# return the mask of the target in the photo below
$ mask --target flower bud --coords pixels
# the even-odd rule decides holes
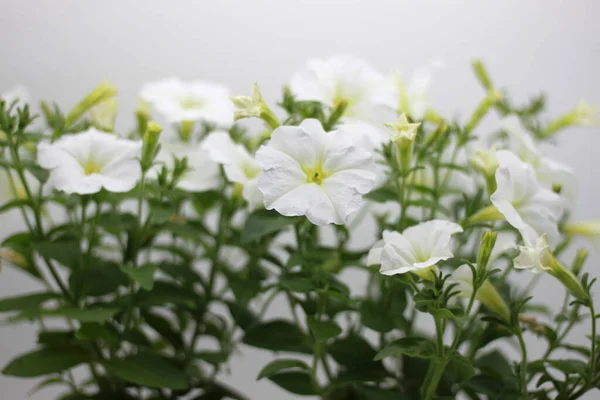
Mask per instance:
[[[118,108],[118,102],[114,97],[95,106],[90,109],[90,116],[92,125],[101,130],[108,132],[113,132]]]
[[[136,105],[135,110],[135,114],[138,126],[138,131],[140,135],[144,135],[143,134],[146,130],[148,122],[152,116],[152,108],[151,103],[140,97]]]
[[[492,221],[501,221],[505,219],[504,215],[493,205],[489,205],[479,211],[469,218],[468,223],[476,223]]]
[[[68,127],[78,120],[83,115],[93,107],[98,105],[115,97],[118,93],[116,87],[111,83],[107,81],[103,81],[91,92],[83,99],[73,107],[66,117],[65,122],[65,126]]]
[[[467,123],[464,130],[468,133],[472,132],[479,123],[483,118],[495,104],[502,100],[502,95],[497,89],[492,88],[488,92],[487,96],[483,99],[476,109]]]
[[[143,137],[142,156],[141,161],[142,169],[145,171],[149,169],[152,165],[157,155],[160,148],[159,143],[159,139],[162,131],[162,127],[155,122],[149,122]]]
[[[565,234],[569,237],[583,237],[588,239],[593,244],[597,251],[600,251],[600,220],[592,220],[588,221],[585,221],[567,224],[563,228]]]
[[[383,124],[392,130],[391,141],[395,143],[399,153],[401,170],[405,172],[409,170],[412,156],[413,146],[420,123],[410,123],[405,114],[401,114],[395,122]]]
[[[472,63],[473,68],[476,76],[479,81],[484,88],[489,91],[493,88],[491,81],[483,63],[481,60],[474,60]]]
[[[231,99],[233,103],[238,109],[235,113],[235,120],[254,117],[261,118],[273,129],[277,128],[280,124],[279,120],[270,108],[266,104],[261,94],[257,83],[253,84],[252,97],[240,96],[232,97]]]
[[[497,237],[497,232],[487,231],[483,234],[477,260],[478,272],[481,274],[486,269],[496,241]]]
[[[493,148],[488,151],[481,149],[477,149],[474,154],[469,157],[470,164],[482,174],[485,180],[488,191],[490,195],[496,191],[496,184],[495,173],[499,165],[495,153],[495,149]]]
[[[589,127],[595,127],[600,126],[600,110],[598,106],[588,104],[582,99],[574,108],[567,113],[550,122],[547,128],[541,135],[545,138],[550,137],[559,131],[570,126]]]
[[[576,256],[571,268],[572,271],[575,276],[578,276],[582,269],[584,264],[588,257],[589,253],[587,249],[579,248],[577,252]]]

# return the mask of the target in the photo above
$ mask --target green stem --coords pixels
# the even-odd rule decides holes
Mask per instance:
[[[588,306],[590,310],[592,319],[591,324],[591,351],[590,364],[589,377],[588,381],[592,381],[595,375],[596,365],[596,358],[597,360],[596,349],[596,317],[594,305],[591,297],[590,297]]]
[[[523,338],[522,330],[519,328],[516,334],[518,339],[522,354],[522,360],[519,372],[520,372],[520,383],[522,398],[527,400],[527,351],[525,342]]]

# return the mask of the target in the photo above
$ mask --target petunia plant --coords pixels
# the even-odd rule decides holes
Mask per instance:
[[[409,82],[398,73],[382,74],[361,60],[348,56],[314,60],[292,77],[277,104],[265,99],[256,83],[250,96],[231,96],[225,85],[169,79],[143,85],[129,131],[115,124],[118,108],[116,87],[105,81],[67,111],[43,101],[39,113],[22,88],[0,95],[0,213],[22,218],[0,245],[0,261],[35,282],[36,290],[0,299],[0,313],[4,324],[29,323],[37,325],[37,344],[3,365],[4,376],[36,379],[32,393],[54,385],[62,389],[62,400],[250,399],[249,388],[235,385],[229,377],[230,368],[248,347],[264,350],[273,360],[256,368],[256,379],[279,387],[290,398],[309,396],[325,400],[540,399],[577,399],[600,388],[599,340],[593,294],[595,280],[584,267],[588,252],[579,237],[599,243],[599,221],[573,221],[570,215],[576,199],[573,170],[542,152],[565,127],[600,126],[599,110],[583,102],[554,119],[546,114],[543,95],[519,105],[493,83],[481,61],[472,65],[484,90],[476,108],[462,117],[445,118],[428,99],[432,68],[419,70]],[[553,310],[533,288],[546,279],[562,287],[563,307]],[[574,327],[588,332],[584,339],[573,339]],[[545,351],[531,351],[533,343],[544,343]],[[480,124],[488,116],[497,124]]]

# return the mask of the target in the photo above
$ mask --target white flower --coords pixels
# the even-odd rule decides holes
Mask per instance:
[[[563,206],[560,196],[548,189],[541,187],[536,177],[532,166],[520,160],[514,153],[503,150],[496,152],[499,165],[496,174],[497,189],[490,197],[492,203],[505,218],[507,222],[520,232],[525,241],[531,241],[545,233],[547,234],[549,243],[554,247],[560,239],[558,228],[558,222],[563,213]]]
[[[580,100],[573,110],[574,120],[576,125],[583,127],[593,127],[600,126],[600,109],[597,105],[593,105],[587,104],[584,100]]]
[[[259,163],[254,159],[243,145],[234,142],[228,133],[219,131],[213,132],[202,142],[202,147],[208,154],[211,160],[218,163],[223,164],[225,174],[230,181],[236,183],[243,185],[243,197],[248,201],[250,208],[256,208],[263,204],[263,197],[258,188],[258,177],[262,169]]]
[[[381,264],[380,273],[384,275],[393,275],[416,271],[434,266],[440,261],[454,257],[449,245],[452,235],[462,231],[461,226],[453,222],[442,220],[431,220],[406,229],[402,234],[394,231],[383,231],[383,240],[376,242],[369,253],[367,261],[368,265]]]
[[[385,92],[386,79],[363,60],[348,56],[339,56],[326,59],[313,59],[308,61],[306,69],[295,74],[291,80],[290,87],[298,100],[305,101],[317,101],[333,108],[345,100],[348,104],[344,115],[344,119],[370,119],[376,106],[382,103]]]
[[[536,238],[532,241],[526,241],[526,246],[518,246],[520,253],[514,260],[514,267],[518,269],[527,269],[536,274],[551,270],[552,258],[553,257],[546,239],[546,235],[541,235],[540,237]]]
[[[172,78],[157,82],[144,84],[140,94],[141,98],[151,103],[157,111],[165,116],[172,123],[201,121],[208,122],[227,127],[233,123],[234,113],[234,106],[229,97],[229,90],[224,86],[210,82],[200,81],[185,83],[176,78]]]
[[[372,153],[376,166],[376,187],[380,186],[387,181],[389,173],[389,168],[381,151],[384,143],[389,142],[389,134],[385,131],[383,127],[359,121],[355,121],[340,125],[337,129],[343,136],[350,139],[357,145],[367,151]]]
[[[48,183],[49,187],[69,193],[90,194],[98,192],[103,188],[111,192],[126,192],[134,188],[141,175],[140,158],[142,142],[123,139],[115,135],[102,132],[94,128],[90,128],[86,131],[75,135],[65,135],[53,143],[41,142],[38,147],[38,161],[41,167],[51,170]]]
[[[284,216],[306,215],[313,224],[322,225],[333,223],[343,224],[349,215],[360,207],[363,195],[373,188],[375,181],[375,167],[372,155],[356,145],[339,131],[326,133],[318,120],[307,119],[299,126],[282,126],[273,131],[270,142],[257,151],[257,160],[264,170],[259,177],[258,186],[264,197],[264,204],[267,209],[274,209]]]
[[[0,93],[0,99],[4,100],[7,105],[11,105],[15,101],[17,100],[16,107],[22,107],[30,102],[31,97],[29,91],[25,87],[21,86],[16,86],[10,90]]]
[[[552,189],[553,185],[560,185],[562,188],[561,194],[571,201],[573,201],[576,193],[577,187],[576,179],[574,170],[568,166],[543,155],[538,149],[534,140],[527,130],[523,127],[519,118],[515,116],[511,116],[503,119],[500,124],[501,128],[508,134],[508,149],[517,155],[523,161],[532,165],[535,170],[538,179],[547,189]]]
[[[156,160],[163,163],[168,167],[172,169],[174,158],[182,159],[186,156],[188,169],[183,173],[176,186],[180,189],[191,192],[202,192],[216,189],[221,185],[222,181],[218,164],[211,160],[208,153],[202,147],[200,143],[179,143],[165,142],[161,144],[161,149]],[[157,168],[154,172],[159,172]]]
[[[391,141],[395,143],[413,143],[415,139],[417,132],[418,127],[422,124],[418,123],[409,123],[406,114],[402,113],[395,122],[391,123],[384,124],[392,131],[391,136]]]
[[[414,119],[419,120],[423,119],[427,110],[429,109],[431,105],[428,93],[432,78],[432,70],[442,68],[443,66],[442,62],[432,62],[431,66],[417,69],[412,75],[410,80],[406,80],[404,76],[397,70],[391,78],[393,91],[388,91],[386,105],[393,109],[398,114],[404,113]]]

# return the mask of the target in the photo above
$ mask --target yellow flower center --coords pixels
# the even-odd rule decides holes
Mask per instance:
[[[180,102],[180,106],[185,110],[189,110],[201,108],[204,106],[204,102],[196,98],[190,97],[185,97],[187,98],[183,98]]]
[[[88,176],[94,174],[100,173],[102,169],[102,165],[101,165],[93,160],[90,160],[86,162],[86,163],[82,165],[84,172],[85,175]]]
[[[308,183],[316,183],[317,185],[321,185],[322,181],[327,178],[328,175],[324,172],[321,165],[319,165],[313,168],[305,168],[303,169],[306,174]]]
[[[242,165],[242,169],[247,178],[252,179],[256,177],[260,174],[261,170],[261,169],[255,166],[248,163],[246,163]]]

